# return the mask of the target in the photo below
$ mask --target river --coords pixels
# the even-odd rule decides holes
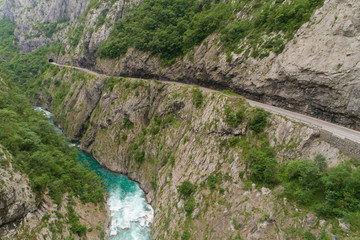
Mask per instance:
[[[110,240],[146,240],[150,239],[150,233],[154,212],[151,206],[146,202],[145,195],[138,183],[132,181],[124,175],[114,173],[104,168],[90,155],[78,149],[78,161],[84,164],[88,164],[90,168],[96,172],[106,183],[106,190],[109,194],[107,201],[110,210],[111,218]],[[53,123],[51,119],[51,113],[38,107],[35,110],[41,111],[49,118],[51,123]]]

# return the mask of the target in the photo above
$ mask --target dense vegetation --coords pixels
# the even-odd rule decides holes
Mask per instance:
[[[226,3],[212,0],[145,0],[138,7],[134,7],[127,17],[118,21],[112,31],[109,39],[102,44],[98,51],[100,57],[115,58],[125,54],[130,47],[159,56],[167,64],[173,63],[176,58],[185,54],[196,45],[200,44],[208,35],[214,32],[219,32],[222,42],[229,53],[233,51],[237,53],[245,52],[247,58],[250,54],[254,57],[263,57],[268,56],[270,51],[277,53],[283,52],[285,42],[292,38],[295,31],[308,20],[315,9],[323,4],[323,0],[243,0],[230,1]]]
[[[175,58],[184,54],[195,45],[201,43],[201,41],[211,33],[218,29],[220,25],[225,23],[229,17],[231,12],[231,4],[221,3],[214,3],[210,0],[201,1],[193,0],[153,0],[151,1],[144,1],[137,7],[132,10],[129,16],[118,21],[111,33],[109,40],[105,42],[100,48],[98,52],[100,57],[118,57],[126,53],[128,48],[133,47],[141,51],[150,52],[154,55],[158,55],[164,60],[170,62]]]
[[[268,119],[269,113],[261,109],[256,108],[249,111],[244,111],[242,107],[238,105],[238,113],[232,108],[235,106],[225,105],[224,113],[224,117],[228,125],[235,128],[247,117],[247,126],[250,130],[246,137],[230,137],[226,140],[220,141],[220,153],[226,153],[227,149],[239,147],[241,150],[245,159],[246,169],[244,172],[239,172],[239,177],[243,179],[246,187],[251,189],[251,183],[255,183],[259,187],[265,186],[271,188],[275,188],[280,185],[284,187],[284,191],[280,193],[276,193],[281,199],[286,196],[291,202],[295,202],[300,206],[313,212],[320,217],[331,219],[340,218],[347,223],[351,223],[351,231],[358,231],[360,227],[360,163],[354,159],[340,164],[335,167],[329,168],[323,155],[316,155],[313,160],[305,159],[295,159],[288,162],[279,163],[276,159],[275,149],[270,146],[267,134],[263,131],[268,124]],[[207,179],[210,190],[216,189],[216,185],[221,182],[217,176],[212,174]],[[192,189],[188,183],[184,182],[177,188],[181,195],[184,195],[186,189]],[[332,230],[340,234],[338,230]]]
[[[47,61],[46,53],[56,52],[60,49],[56,46],[50,46],[39,49],[29,54],[24,55],[20,55],[17,48],[14,45],[14,34],[15,24],[7,19],[2,19],[0,22],[0,69],[1,77],[6,79],[7,83],[2,82],[0,93],[0,143],[14,156],[16,165],[29,176],[32,186],[39,199],[47,190],[55,202],[60,203],[65,192],[78,197],[85,202],[103,202],[104,198],[104,192],[100,179],[92,172],[84,167],[76,161],[77,155],[76,150],[69,146],[69,142],[65,139],[63,135],[58,133],[54,128],[42,114],[35,111],[26,98],[21,94],[17,88],[19,87],[28,94],[39,89],[38,83],[42,81],[42,73],[52,67]]]
[[[35,111],[24,97],[5,85],[2,85],[0,93],[0,142],[14,157],[16,165],[29,176],[33,188],[39,199],[48,190],[50,195],[56,203],[60,203],[65,192],[68,192],[86,202],[103,202],[104,198],[104,192],[101,182],[95,173],[85,168],[76,160],[77,156],[76,149],[69,146],[69,143],[62,134],[58,133],[45,117],[39,112]]]
[[[319,216],[329,218],[342,217],[346,222],[351,223],[352,230],[360,228],[360,165],[357,161],[349,161],[332,168],[327,168],[326,159],[321,155],[317,155],[313,161],[307,159],[297,160],[293,160],[289,162],[280,164],[275,159],[275,151],[270,145],[264,132],[250,135],[239,143],[244,151],[248,171],[247,178],[261,186],[274,187],[280,185],[284,186],[284,194],[288,199],[297,203],[300,205],[313,211]],[[242,178],[243,173],[240,173]]]
[[[2,62],[7,59],[11,58],[12,56],[18,52],[18,48],[16,47],[15,46],[15,39],[14,32],[16,25],[8,19],[3,19],[1,20],[0,21],[0,61]]]
[[[47,55],[51,53],[58,54],[61,49],[59,45],[51,45],[40,48],[30,53],[23,55],[19,54],[19,49],[14,45],[15,41],[14,30],[16,25],[8,19],[0,19],[0,66],[7,70],[7,79],[13,82],[27,95],[34,95],[40,90],[40,86],[44,79],[43,73],[51,67],[56,72],[58,68],[48,63]]]

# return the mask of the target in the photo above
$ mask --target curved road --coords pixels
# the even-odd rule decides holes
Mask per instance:
[[[346,138],[355,142],[360,143],[360,132],[338,125],[322,120],[315,118],[302,114],[290,111],[280,108],[262,103],[246,99],[246,100],[251,106],[258,107],[262,108],[268,111],[273,113],[282,115],[294,120],[328,131],[339,137],[344,139]],[[108,77],[108,75],[101,74],[84,68],[76,67],[68,65],[63,65],[55,63],[51,63],[60,67],[65,67],[74,68],[87,73],[99,76],[103,75],[104,76]],[[160,81],[169,84],[173,84],[185,86],[191,86],[193,85],[176,82],[168,81]],[[221,92],[208,88],[200,87],[203,91],[210,92]]]

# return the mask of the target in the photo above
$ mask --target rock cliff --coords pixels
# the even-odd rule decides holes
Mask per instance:
[[[82,66],[95,69],[105,73],[123,76],[164,79],[182,82],[190,82],[217,89],[230,89],[246,97],[310,115],[356,129],[360,129],[359,120],[359,61],[360,57],[358,52],[360,33],[359,1],[353,0],[327,0],[322,7],[315,12],[310,21],[306,23],[297,31],[293,40],[286,44],[285,50],[279,55],[271,54],[263,59],[247,58],[244,53],[239,54],[231,53],[231,61],[228,61],[222,44],[217,33],[210,35],[200,46],[196,47],[183,58],[178,59],[171,67],[164,67],[157,57],[130,49],[125,56],[115,60],[97,59],[96,52],[101,42],[108,37],[115,21],[125,16],[129,7],[142,1],[94,1],[89,6],[87,1],[54,0],[50,1],[14,1],[6,0],[0,11],[0,16],[13,18],[18,26],[16,33],[22,52],[28,52],[50,41],[60,42],[65,47],[57,58],[58,62]]]
[[[105,73],[126,76],[163,79],[183,82],[194,83],[216,89],[230,89],[246,97],[317,117],[359,130],[359,103],[360,99],[358,95],[359,83],[360,56],[358,50],[360,42],[360,17],[359,13],[360,5],[358,1],[352,0],[342,1],[328,0],[312,17],[310,22],[303,25],[296,34],[294,39],[287,44],[284,51],[277,56],[273,54],[263,59],[246,58],[243,54],[232,54],[231,62],[226,61],[226,55],[223,50],[222,45],[217,34],[210,35],[203,43],[170,67],[164,67],[158,59],[147,54],[130,49],[126,55],[118,60],[110,60],[98,59],[94,68]]]
[[[33,0],[29,1],[25,0],[17,0],[13,1],[9,0],[5,0],[3,5],[0,8],[0,18],[8,18],[15,22],[18,27],[15,33],[22,53],[27,53],[45,45],[47,43],[55,41],[53,40],[61,41],[60,38],[64,38],[64,34],[69,31],[69,25],[73,22],[84,12],[88,5],[89,1],[85,0],[76,1],[68,0],[43,1],[39,0]]]
[[[341,228],[345,238],[359,237],[339,220],[326,221],[284,199],[282,187],[270,189],[252,184],[246,176],[247,168],[245,157],[247,144],[257,145],[263,140],[249,129],[248,123],[255,110],[246,104],[242,97],[216,92],[201,92],[202,103],[198,106],[199,91],[190,87],[166,84],[155,81],[127,78],[110,78],[88,75],[72,69],[64,69],[59,72],[47,72],[50,85],[43,83],[45,91],[38,94],[32,101],[53,111],[57,122],[71,139],[80,140],[82,149],[90,153],[105,167],[113,171],[127,174],[133,179],[140,182],[155,210],[152,239],[165,239],[176,238],[189,232],[201,239],[301,239],[305,231],[318,236],[321,231],[329,233]],[[328,0],[313,15],[310,21],[300,28],[281,54],[271,54],[261,60],[234,53],[228,59],[217,33],[212,34],[201,44],[170,66],[164,66],[157,57],[131,49],[125,55],[113,60],[97,58],[96,51],[100,43],[108,37],[115,21],[126,15],[126,10],[141,1],[109,1],[87,6],[88,1],[13,1],[6,0],[0,11],[0,17],[9,17],[18,24],[17,36],[22,52],[28,52],[51,41],[59,41],[64,45],[56,61],[90,68],[111,75],[160,79],[189,83],[194,83],[216,89],[228,89],[247,97],[318,117],[360,130],[359,87],[360,2],[355,0]],[[289,120],[280,116],[271,115],[265,133],[268,142],[274,148],[278,162],[286,162],[291,159],[306,158],[313,159],[316,154],[324,154],[330,167],[348,159],[340,151],[321,140],[319,130]],[[244,120],[236,127],[230,125],[224,111],[228,106],[234,111],[242,109],[245,114]],[[194,184],[195,188],[190,202],[182,197],[177,187],[186,180]],[[55,14],[44,21],[50,8]],[[32,24],[27,24],[27,18],[32,19]],[[187,212],[191,205],[194,211]]]
[[[0,172],[1,179],[0,192],[0,227],[13,222],[22,218],[26,216],[30,212],[34,211],[36,209],[35,198],[30,186],[27,176],[23,176],[18,170],[14,169],[12,162],[12,156],[5,150],[0,145],[0,159],[1,163]]]
[[[79,218],[79,224],[86,226],[82,238],[98,240],[108,236],[109,232],[110,216],[106,204],[100,205],[101,204],[85,203],[81,202],[78,198],[66,193],[64,195],[60,205],[56,204],[49,196],[48,188],[44,194],[37,193],[34,189],[34,179],[30,180],[23,170],[18,158],[14,157],[0,144],[0,239],[5,240],[13,240],[34,239],[38,240],[63,239],[81,239],[76,233],[77,229],[73,229],[73,224],[70,220],[70,206],[73,210],[72,215]],[[0,76],[0,93],[12,91],[5,81]],[[3,121],[10,121],[5,114],[2,120],[2,129],[6,132]],[[8,108],[3,108],[2,111],[6,112]]]
[[[248,106],[240,96],[217,92],[202,92],[202,102],[200,106],[196,103],[196,91],[193,87],[167,84],[152,80],[106,77],[85,74],[80,78],[76,77],[68,88],[72,89],[58,106],[65,106],[67,114],[54,116],[61,125],[87,126],[83,128],[64,127],[65,131],[69,136],[81,136],[81,148],[90,153],[105,167],[113,171],[127,174],[134,180],[139,181],[155,211],[152,235],[152,239],[167,239],[185,234],[188,230],[199,239],[222,239],[227,238],[238,239],[301,239],[303,233],[309,231],[316,236],[321,231],[329,232],[333,223],[321,219],[306,210],[298,210],[296,205],[289,204],[282,194],[283,188],[279,187],[272,190],[252,184],[246,176],[247,167],[245,157],[246,143],[257,144],[261,138],[249,129],[248,122],[255,110]],[[339,150],[320,140],[319,130],[272,114],[265,130],[270,145],[274,147],[279,162],[286,162],[291,159],[302,158],[313,159],[315,155],[321,153],[327,158],[328,165],[333,166],[348,159]],[[177,187],[185,180],[192,182],[196,187],[193,194],[194,209],[190,214],[185,211],[186,199],[182,198]],[[242,108],[246,116],[242,123],[235,127],[230,124],[223,110],[229,107],[234,111]],[[78,76],[78,69],[62,69],[52,80],[50,86],[55,86],[56,80],[65,85],[74,76]],[[52,96],[57,95],[61,85],[57,84],[57,88],[49,87],[50,91],[45,91]],[[91,112],[86,106],[92,99],[98,99]],[[56,111],[57,106],[49,101],[48,106]],[[87,84],[100,86],[93,89],[85,87]],[[89,116],[76,119],[75,116]],[[41,97],[36,100],[41,102]],[[74,94],[74,88],[78,93]]]

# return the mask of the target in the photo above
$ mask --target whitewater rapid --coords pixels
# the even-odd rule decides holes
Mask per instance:
[[[150,238],[151,226],[153,221],[154,211],[152,207],[147,203],[144,192],[143,192],[138,183],[132,181],[124,175],[114,173],[102,167],[91,155],[79,150],[78,153],[78,160],[87,165],[99,175],[106,183],[106,190],[109,194],[109,197],[107,201],[111,215],[110,240],[149,240]],[[51,122],[51,113],[37,106],[35,110],[43,112],[46,117],[48,117]],[[78,147],[78,144],[72,142],[72,146]]]

